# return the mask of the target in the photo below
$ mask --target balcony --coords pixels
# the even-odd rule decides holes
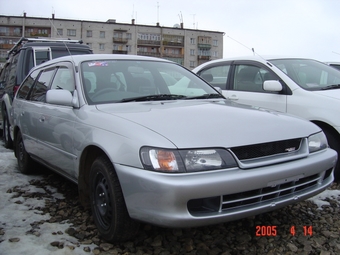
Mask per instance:
[[[21,37],[21,35],[22,37],[21,32],[20,33],[14,32],[0,32],[0,36],[16,37]]]
[[[126,38],[113,37],[113,43],[115,43],[126,44],[128,41],[128,39]]]
[[[198,55],[198,60],[211,60],[211,56],[208,56]]]
[[[33,32],[25,32],[25,37],[51,37],[51,34],[45,34]]]
[[[142,40],[138,39],[137,42],[138,45],[151,45],[160,46],[161,44],[161,42],[160,41],[150,40]]]
[[[171,46],[182,47],[184,46],[184,43],[182,42],[169,41],[163,40],[163,45]]]
[[[112,54],[128,54],[128,51],[124,50],[114,50],[113,49]]]
[[[185,56],[182,54],[169,53],[165,53],[164,51],[163,56],[163,57],[176,58],[182,58]]]
[[[141,52],[137,52],[137,55],[147,56],[156,57],[161,57],[160,53],[154,52],[145,52],[139,51]]]
[[[0,44],[0,49],[8,49],[8,50],[12,48],[14,45],[15,44]]]
[[[212,45],[211,47],[211,44],[206,44],[198,43],[198,48],[201,49],[211,49]]]

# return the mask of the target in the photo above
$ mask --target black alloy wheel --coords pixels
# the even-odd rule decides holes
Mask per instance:
[[[24,174],[29,174],[33,172],[34,168],[34,163],[30,156],[27,152],[24,145],[21,132],[19,131],[17,135],[16,141],[15,154],[17,158],[18,166],[19,171]]]
[[[124,198],[118,178],[111,161],[106,156],[101,156],[96,159],[92,165],[90,173],[90,191],[91,207],[95,223],[101,236],[106,240],[110,242],[125,241],[130,239],[136,235],[140,224],[129,217]]]

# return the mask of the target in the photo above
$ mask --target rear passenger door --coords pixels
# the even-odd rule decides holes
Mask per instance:
[[[40,112],[41,131],[39,134],[39,142],[43,145],[44,160],[58,170],[64,172],[64,174],[70,174],[74,175],[76,174],[71,172],[74,171],[73,163],[75,158],[75,144],[74,139],[77,134],[74,125],[75,121],[74,120],[75,116],[73,107],[50,104],[45,102],[41,107]],[[73,72],[72,64],[68,62],[62,62],[54,66],[55,71],[51,79],[50,85],[49,89],[68,90],[73,94],[75,89],[75,78]]]

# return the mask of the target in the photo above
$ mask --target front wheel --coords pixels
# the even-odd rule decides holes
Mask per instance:
[[[101,236],[105,239],[110,242],[125,241],[130,239],[137,234],[139,223],[130,218],[126,206],[124,198],[118,178],[113,166],[109,159],[105,156],[101,156],[96,159],[92,165],[90,172],[90,195],[91,207],[95,223]]]
[[[338,160],[334,170],[334,181],[338,183],[339,181],[340,183],[340,144],[339,144],[340,142],[337,137],[334,133],[328,130],[324,130],[324,132],[327,138],[329,146],[336,151],[337,151],[338,155]]]
[[[21,132],[19,131],[17,135],[16,142],[15,150],[15,154],[17,158],[18,166],[19,171],[24,174],[29,174],[33,172],[34,167],[34,163],[30,156],[25,149],[25,147],[23,141]]]
[[[7,114],[6,109],[4,109],[3,124],[3,136],[4,144],[5,148],[12,149],[13,147],[13,142],[10,135],[10,129],[9,120]]]

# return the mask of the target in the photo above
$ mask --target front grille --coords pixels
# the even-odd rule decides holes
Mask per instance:
[[[299,139],[292,139],[288,140],[271,142],[259,144],[251,145],[236,147],[231,148],[231,150],[236,156],[239,160],[244,160],[258,158],[262,157],[275,155],[279,154],[292,152],[296,151],[300,148],[301,142],[302,139],[298,138]]]
[[[267,187],[263,188],[235,194],[223,195],[222,207],[222,211],[225,211],[262,202],[270,201],[275,199],[276,200],[285,196],[291,195],[317,185],[318,179],[320,178],[319,175],[313,175],[308,177],[302,178],[296,181],[293,181],[278,185],[274,187]]]

